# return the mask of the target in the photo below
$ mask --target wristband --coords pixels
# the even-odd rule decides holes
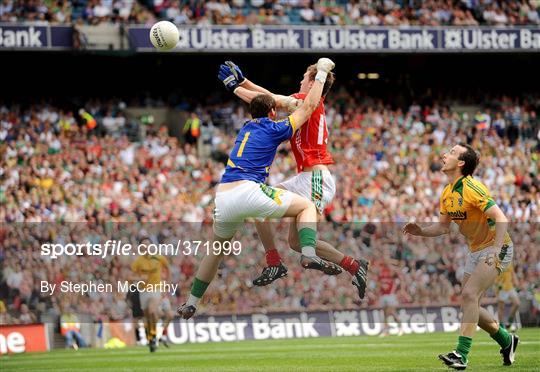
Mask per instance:
[[[323,84],[325,83],[328,73],[324,71],[318,70],[316,76],[315,75],[315,80],[321,82]]]

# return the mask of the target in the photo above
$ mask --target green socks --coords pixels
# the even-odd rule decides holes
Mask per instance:
[[[201,299],[209,285],[209,283],[204,282],[197,278],[195,278],[192,285],[191,290],[191,292],[188,299],[186,303],[187,305],[196,306],[198,302]]]
[[[501,325],[499,325],[499,328],[497,332],[491,335],[492,340],[493,339],[504,349],[510,345],[511,343],[511,336],[505,328]]]
[[[456,350],[462,357],[462,361],[467,364],[468,358],[468,354],[469,354],[472,343],[472,338],[464,336],[459,336],[458,340],[458,344]]]
[[[306,256],[312,257],[316,255],[315,250],[317,238],[317,234],[316,230],[306,227],[299,230],[299,235],[300,245],[302,250],[302,254]]]
[[[195,296],[196,297],[201,298],[204,294],[206,290],[209,285],[209,283],[204,282],[197,278],[195,278],[191,289],[191,294]]]

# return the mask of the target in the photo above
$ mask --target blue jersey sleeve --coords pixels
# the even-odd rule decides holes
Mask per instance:
[[[294,132],[290,117],[286,117],[288,118],[278,121],[272,122],[271,126],[272,136],[278,144],[291,138]]]

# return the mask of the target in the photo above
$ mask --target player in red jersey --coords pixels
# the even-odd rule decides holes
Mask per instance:
[[[335,180],[327,167],[334,162],[327,149],[328,135],[324,104],[324,98],[329,91],[335,79],[333,72],[329,74],[323,89],[323,96],[317,108],[312,114],[307,124],[301,127],[293,136],[290,141],[292,149],[297,165],[298,174],[276,186],[290,191],[310,199],[316,206],[321,216],[324,209],[332,200],[335,194]],[[244,77],[238,66],[228,60],[222,68],[228,67],[240,83],[244,90],[236,90],[235,94],[240,98],[248,103],[260,93],[269,94],[273,96],[279,108],[289,112],[295,109],[302,101],[313,84],[317,72],[316,65],[309,66],[303,76],[299,92],[290,96],[276,95],[250,81]],[[352,284],[357,287],[360,299],[364,298],[367,279],[368,262],[363,259],[357,260],[340,252],[329,243],[319,240],[316,249],[316,255],[334,264],[326,267],[322,270],[329,275],[337,275],[344,269],[353,276]],[[254,285],[261,286],[267,285],[286,275],[287,271],[276,248],[271,227],[268,223],[256,222],[257,230],[266,252],[267,265],[260,276],[253,281]],[[295,228],[289,228],[289,246],[296,251],[300,251],[299,238]]]
[[[387,336],[391,316],[398,324],[399,330],[397,335],[402,336],[403,332],[399,319],[396,312],[396,308],[398,304],[396,293],[399,281],[397,274],[387,259],[385,259],[381,264],[379,268],[378,277],[377,281],[380,285],[380,292],[379,305],[383,308],[385,320],[385,324],[382,333],[379,335],[382,337]]]

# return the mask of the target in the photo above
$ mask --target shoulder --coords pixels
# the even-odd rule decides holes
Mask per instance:
[[[297,99],[305,99],[306,95],[305,93],[295,93],[290,96]]]
[[[463,179],[463,185],[464,193],[472,194],[470,193],[477,194],[483,197],[489,196],[489,191],[487,187],[480,181],[476,179],[471,176],[468,176]]]
[[[441,198],[445,197],[449,192],[452,186],[451,184],[447,184],[443,189],[441,193]]]

